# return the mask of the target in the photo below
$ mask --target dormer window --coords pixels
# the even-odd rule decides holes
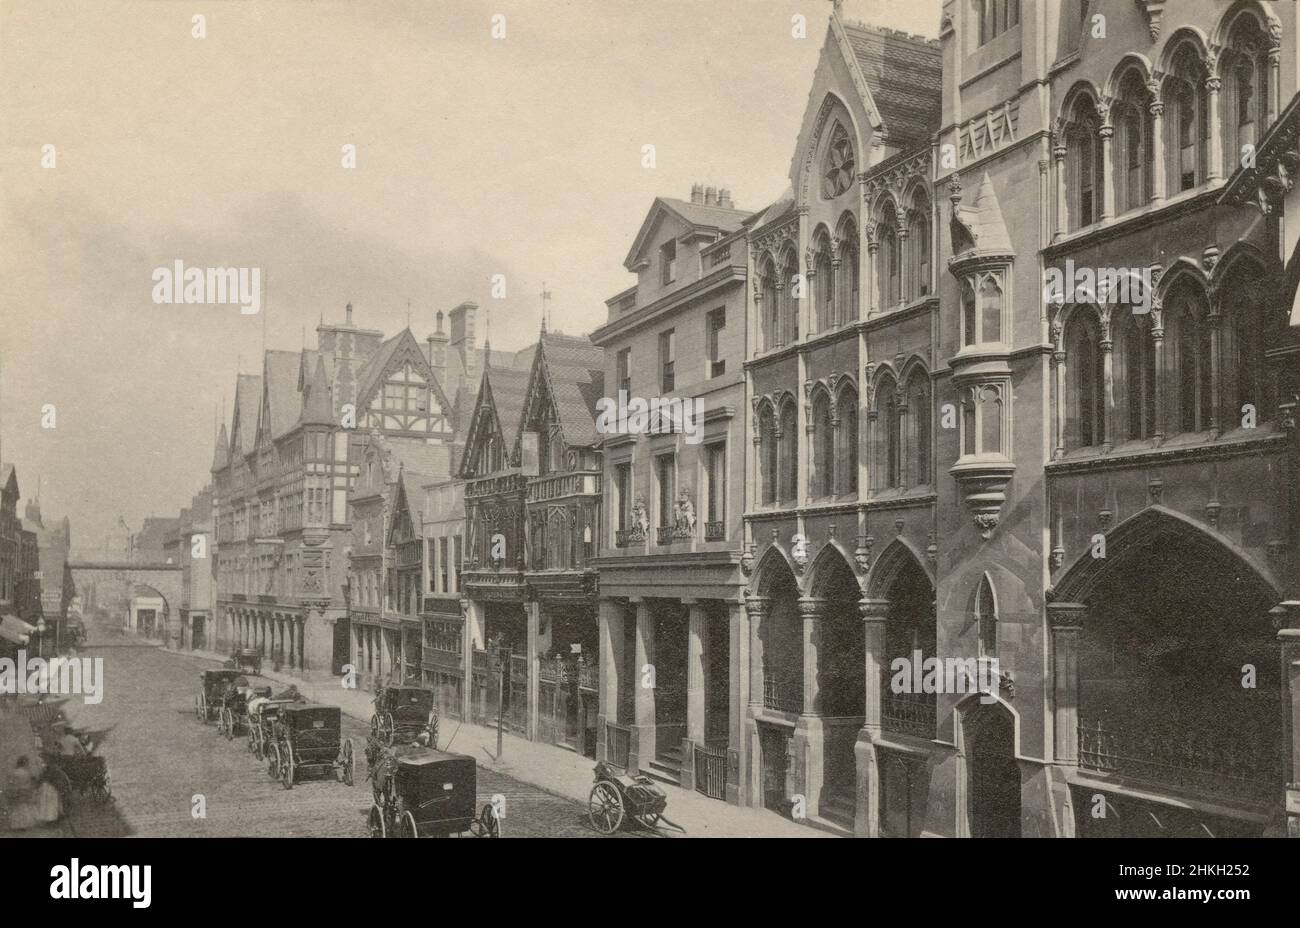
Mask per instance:
[[[661,285],[668,285],[676,279],[676,266],[677,252],[675,239],[670,239],[660,247]]]

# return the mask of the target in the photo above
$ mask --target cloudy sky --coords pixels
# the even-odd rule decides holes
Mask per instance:
[[[432,330],[433,312],[473,298],[489,313],[493,347],[520,348],[536,335],[543,280],[553,295],[553,324],[567,332],[586,332],[604,319],[604,300],[632,282],[620,263],[654,195],[686,197],[693,182],[729,187],[741,208],[759,208],[781,193],[831,6],[828,0],[372,0],[362,3],[294,0],[83,2],[0,0],[0,448],[4,461],[16,463],[25,499],[41,474],[43,512],[73,518],[75,544],[98,544],[121,513],[134,529],[145,515],[174,515],[207,480],[217,412],[231,407],[235,371],[258,372],[261,346],[299,349],[321,319],[340,320],[350,300],[358,323],[393,333],[410,321],[418,339]],[[153,305],[151,272],[180,259],[193,266],[256,266],[267,289],[263,315],[243,315],[233,306]],[[940,0],[845,0],[845,17],[936,35]],[[506,275],[506,299],[489,298],[493,274]],[[791,37],[795,14],[807,17],[807,39]],[[343,145],[356,145],[356,168],[341,167]],[[193,38],[195,13],[206,16],[206,38]],[[657,149],[654,169],[641,166],[646,143]],[[505,38],[493,38],[493,16],[505,16]],[[54,406],[54,428],[41,428],[46,404]],[[46,145],[54,145],[55,167],[41,167]]]

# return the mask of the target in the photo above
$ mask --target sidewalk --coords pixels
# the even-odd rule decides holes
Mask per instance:
[[[472,756],[479,764],[586,806],[592,785],[594,761],[564,748],[530,741],[507,732],[503,737],[503,758],[496,759],[496,729],[448,718],[441,720],[438,748]],[[691,837],[786,837],[801,838],[834,837],[828,833],[784,819],[770,811],[730,805],[681,788],[659,783],[668,796],[667,817],[683,827]],[[339,707],[347,715],[369,725],[373,708],[371,692],[342,688],[340,681],[310,682],[264,668],[261,676],[283,685],[293,684],[309,700]],[[223,662],[228,656],[208,651],[177,651],[172,653]],[[665,834],[676,834],[667,828]]]

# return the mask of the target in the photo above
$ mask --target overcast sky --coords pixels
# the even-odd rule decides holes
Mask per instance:
[[[24,500],[42,474],[44,514],[73,519],[74,544],[98,544],[121,513],[135,530],[145,515],[174,515],[207,480],[216,416],[223,403],[229,420],[235,372],[258,372],[261,347],[313,346],[319,318],[340,322],[350,300],[358,323],[393,334],[407,324],[423,340],[437,311],[472,298],[489,314],[493,348],[520,348],[536,337],[543,280],[551,292],[554,327],[581,334],[604,320],[604,300],[633,282],[620,263],[654,196],[688,197],[693,182],[730,188],[738,207],[757,209],[781,194],[831,5],[827,0],[499,0],[324,2],[79,2],[0,0],[0,453],[17,467]],[[263,273],[267,301],[261,315],[242,315],[235,306],[153,305],[151,271],[179,259],[193,266],[255,265]],[[940,0],[845,0],[846,18],[936,35]],[[490,299],[491,275],[505,274],[507,299]],[[793,15],[807,16],[807,39],[791,37]],[[356,145],[356,168],[340,165],[345,144]],[[192,38],[195,13],[206,16],[206,38]],[[55,145],[55,168],[41,168],[44,145]],[[55,429],[41,428],[44,405],[55,407]],[[505,38],[492,36],[493,14],[505,15]],[[641,166],[646,143],[656,147],[655,169]]]

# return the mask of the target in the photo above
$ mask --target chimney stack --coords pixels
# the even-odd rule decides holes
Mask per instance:
[[[690,203],[698,205],[703,203],[703,186],[697,183],[692,185],[691,192]]]
[[[353,325],[353,316],[352,314],[353,308],[350,302],[346,304],[346,317],[345,324],[349,326]]]
[[[443,330],[443,312],[439,310],[436,314],[436,331],[426,337],[428,360],[438,378],[440,383],[443,382],[446,363],[446,351],[448,343],[448,337]]]
[[[713,206],[717,204],[717,189],[712,186],[706,186],[704,192],[704,205],[709,206]]]
[[[724,208],[731,209],[735,208],[731,197],[731,193],[729,189],[721,188],[718,194],[718,205]]]

